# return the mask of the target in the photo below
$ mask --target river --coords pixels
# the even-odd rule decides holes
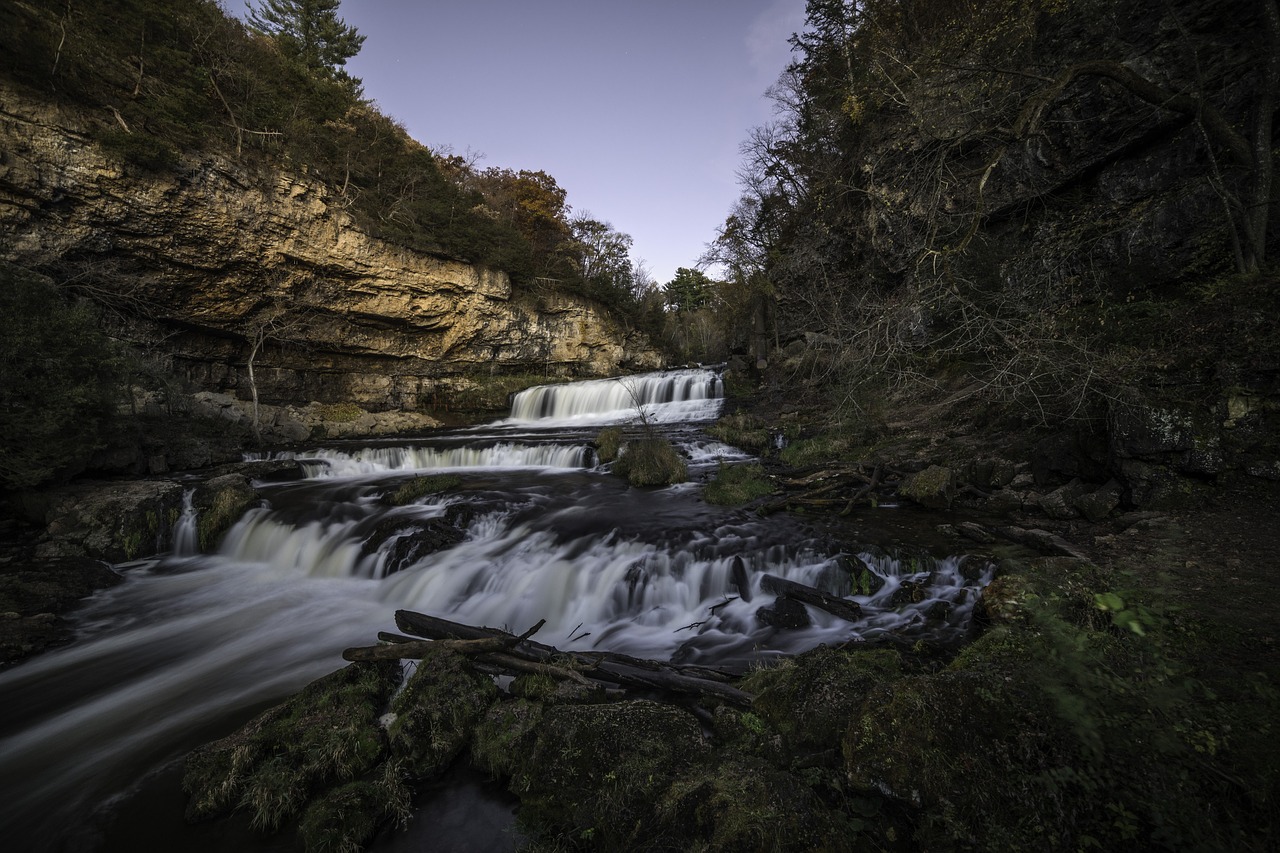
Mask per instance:
[[[738,667],[823,644],[885,636],[948,642],[965,631],[977,590],[989,579],[989,569],[963,571],[966,558],[884,543],[885,535],[820,525],[782,513],[763,518],[742,510],[712,506],[701,500],[701,484],[719,465],[749,462],[747,454],[708,438],[700,429],[720,413],[723,386],[715,370],[692,369],[617,379],[534,388],[515,397],[510,417],[481,427],[449,430],[415,441],[334,443],[294,454],[306,472],[304,480],[256,484],[263,500],[230,531],[215,554],[194,553],[188,515],[178,525],[175,554],[117,566],[127,582],[97,595],[75,614],[75,642],[0,674],[0,832],[10,850],[136,849],[153,819],[157,826],[180,823],[179,761],[190,747],[228,733],[257,712],[340,665],[344,647],[372,644],[379,630],[395,630],[393,612],[404,607],[462,622],[522,631],[545,618],[536,640],[567,649],[606,649],[646,657]],[[859,556],[887,581],[874,596],[858,596],[865,618],[854,625],[815,611],[809,628],[782,631],[760,625],[754,612],[774,598],[758,586],[764,573],[824,587],[851,556]],[[690,483],[660,489],[633,489],[598,463],[590,442],[604,425],[620,424],[632,434],[641,429],[638,413],[678,445],[689,461]],[[475,825],[509,822],[510,803],[472,778],[458,783],[474,793],[429,820],[459,823],[458,838],[475,837]],[[444,470],[460,476],[460,486],[402,507],[389,506],[384,497],[415,476]],[[466,528],[462,542],[420,557],[406,544],[416,528],[444,517]],[[926,582],[928,593],[918,602],[894,606],[893,594],[904,581]],[[204,834],[203,849],[247,849],[244,839]],[[736,595],[734,558],[741,558],[751,582],[751,597]]]

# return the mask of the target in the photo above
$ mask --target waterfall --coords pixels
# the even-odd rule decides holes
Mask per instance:
[[[662,423],[711,420],[717,417],[723,395],[723,382],[715,371],[707,369],[686,369],[626,377],[533,387],[520,392],[514,398],[511,413],[512,422],[591,421],[627,421],[643,411],[647,418]]]
[[[487,446],[472,445],[446,448],[426,446],[371,447],[348,451],[333,449],[321,449],[313,452],[295,454],[291,457],[302,463],[308,477],[340,477],[439,469],[494,468],[554,468],[577,469],[590,467],[593,458],[591,448],[585,445],[542,444],[531,445],[503,442]]]
[[[198,553],[198,525],[197,513],[194,503],[194,489],[184,490],[181,514],[175,522],[172,530],[173,553],[178,556],[190,556]]]

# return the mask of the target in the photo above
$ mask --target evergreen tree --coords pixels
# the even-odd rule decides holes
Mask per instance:
[[[274,38],[285,52],[311,70],[334,76],[346,77],[341,69],[349,59],[360,51],[365,37],[338,17],[337,12],[341,0],[259,0],[257,7],[249,4],[249,24],[254,30]]]

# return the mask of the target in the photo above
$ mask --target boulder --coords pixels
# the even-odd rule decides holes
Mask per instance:
[[[257,500],[257,495],[243,474],[229,473],[212,478],[198,486],[193,497],[193,504],[197,511],[198,540],[201,551],[209,552],[215,548],[223,536]]]
[[[1073,506],[1078,510],[1091,522],[1100,522],[1108,516],[1119,506],[1123,492],[1123,488],[1114,478],[1102,487],[1092,492],[1077,497],[1073,502]]]
[[[1068,484],[1040,497],[1037,502],[1040,509],[1052,519],[1063,520],[1077,518],[1081,512],[1073,505],[1076,500],[1089,492],[1089,487],[1078,479],[1074,479]]]
[[[898,491],[900,495],[928,508],[935,509],[949,509],[956,495],[956,477],[953,470],[942,466],[932,465],[917,473],[909,475],[899,484]]]
[[[159,480],[137,480],[117,482],[83,482],[52,491],[44,497],[43,504],[47,539],[38,546],[37,553],[40,557],[83,556],[115,563],[153,555],[171,548],[173,526],[180,514],[183,498],[183,488],[179,483]]]

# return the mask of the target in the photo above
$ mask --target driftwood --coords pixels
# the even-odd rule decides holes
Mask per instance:
[[[405,642],[397,641],[390,645],[350,648],[343,651],[344,660],[359,661],[397,659],[421,659],[432,649],[445,649],[469,656],[502,652],[526,640],[546,623],[542,620],[520,636],[509,635],[478,638],[445,640],[432,642],[410,639]]]
[[[862,616],[861,606],[856,602],[844,599],[815,588],[767,574],[762,577],[761,588],[780,597],[786,597],[820,609],[832,615],[847,621],[858,621]]]
[[[396,613],[396,624],[402,631],[428,640],[405,638],[392,634],[380,634],[379,638],[393,641],[389,645],[346,650],[347,659],[380,659],[353,657],[349,655],[378,655],[381,659],[421,657],[422,648],[441,642],[450,643],[449,647],[469,655],[486,670],[506,673],[535,672],[573,681],[588,680],[593,683],[698,696],[710,696],[735,705],[748,706],[753,697],[728,683],[734,676],[721,670],[641,659],[614,652],[568,652],[528,639],[533,631],[517,636],[499,629],[472,626],[402,609]],[[498,642],[499,650],[495,651],[487,643]]]

